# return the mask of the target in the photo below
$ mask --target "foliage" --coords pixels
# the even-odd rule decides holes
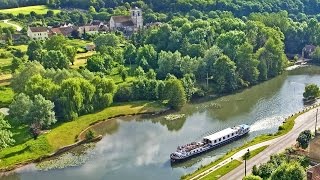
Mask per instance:
[[[296,140],[301,148],[306,149],[309,145],[310,139],[311,141],[312,134],[311,136],[311,132],[310,130],[306,130],[302,132],[301,132]]]
[[[166,98],[170,100],[169,101],[168,104],[173,108],[178,110],[182,108],[186,103],[187,100],[186,97],[185,91],[182,84],[180,80],[176,79],[170,79],[165,82],[165,84]]]
[[[12,139],[13,134],[12,133],[10,130],[11,127],[9,123],[4,119],[4,115],[0,113],[0,150],[4,148],[8,147],[14,143],[15,141],[16,140]]]
[[[250,175],[249,176],[245,176],[242,180],[262,180],[262,178],[258,176]]]
[[[43,96],[39,94],[34,96],[32,99],[28,96],[22,93],[17,95],[14,99],[12,103],[9,107],[9,112],[11,117],[17,122],[24,123],[22,124],[27,124],[33,129],[38,129],[47,128],[51,125],[55,123],[56,123],[55,112],[53,111],[54,107],[54,105],[50,100],[46,100]]]
[[[306,86],[305,87],[305,92],[303,93],[303,97],[307,99],[314,99],[320,96],[320,92],[319,87],[315,84],[310,84]]]
[[[303,167],[298,163],[297,162],[294,162],[290,163],[285,163],[278,167],[272,174],[270,179],[273,180],[300,180],[305,178],[306,174]]]
[[[95,134],[93,130],[89,130],[85,135],[85,139],[88,140],[92,140],[95,136]]]

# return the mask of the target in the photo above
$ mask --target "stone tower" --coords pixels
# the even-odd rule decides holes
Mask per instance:
[[[133,8],[130,10],[132,22],[134,23],[135,27],[136,28],[138,29],[143,28],[143,21],[142,10],[137,7]]]

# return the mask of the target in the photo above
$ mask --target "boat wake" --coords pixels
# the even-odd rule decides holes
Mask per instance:
[[[273,116],[275,117],[270,117],[256,121],[255,123],[251,125],[250,130],[252,132],[265,130],[269,129],[276,128],[282,124],[283,120],[284,117],[280,116]]]

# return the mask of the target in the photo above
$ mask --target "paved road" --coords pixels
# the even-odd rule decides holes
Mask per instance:
[[[20,26],[9,22],[9,20],[3,20],[4,23],[15,27],[17,31],[21,31],[22,29],[22,27]]]
[[[253,166],[258,165],[262,163],[266,163],[270,158],[270,155],[281,152],[282,151],[286,148],[296,143],[296,139],[300,133],[301,132],[307,129],[314,130],[315,121],[316,109],[313,109],[308,112],[301,115],[295,120],[295,124],[292,130],[287,134],[283,136],[278,138],[267,148],[265,150],[254,157],[247,161],[247,174],[250,174]],[[232,171],[221,178],[219,179],[224,180],[241,180],[244,176],[244,163],[242,163],[242,164]]]

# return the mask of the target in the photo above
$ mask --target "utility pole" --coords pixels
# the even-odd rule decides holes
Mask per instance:
[[[315,137],[317,134],[317,120],[318,110],[317,108],[316,117],[315,130]]]

